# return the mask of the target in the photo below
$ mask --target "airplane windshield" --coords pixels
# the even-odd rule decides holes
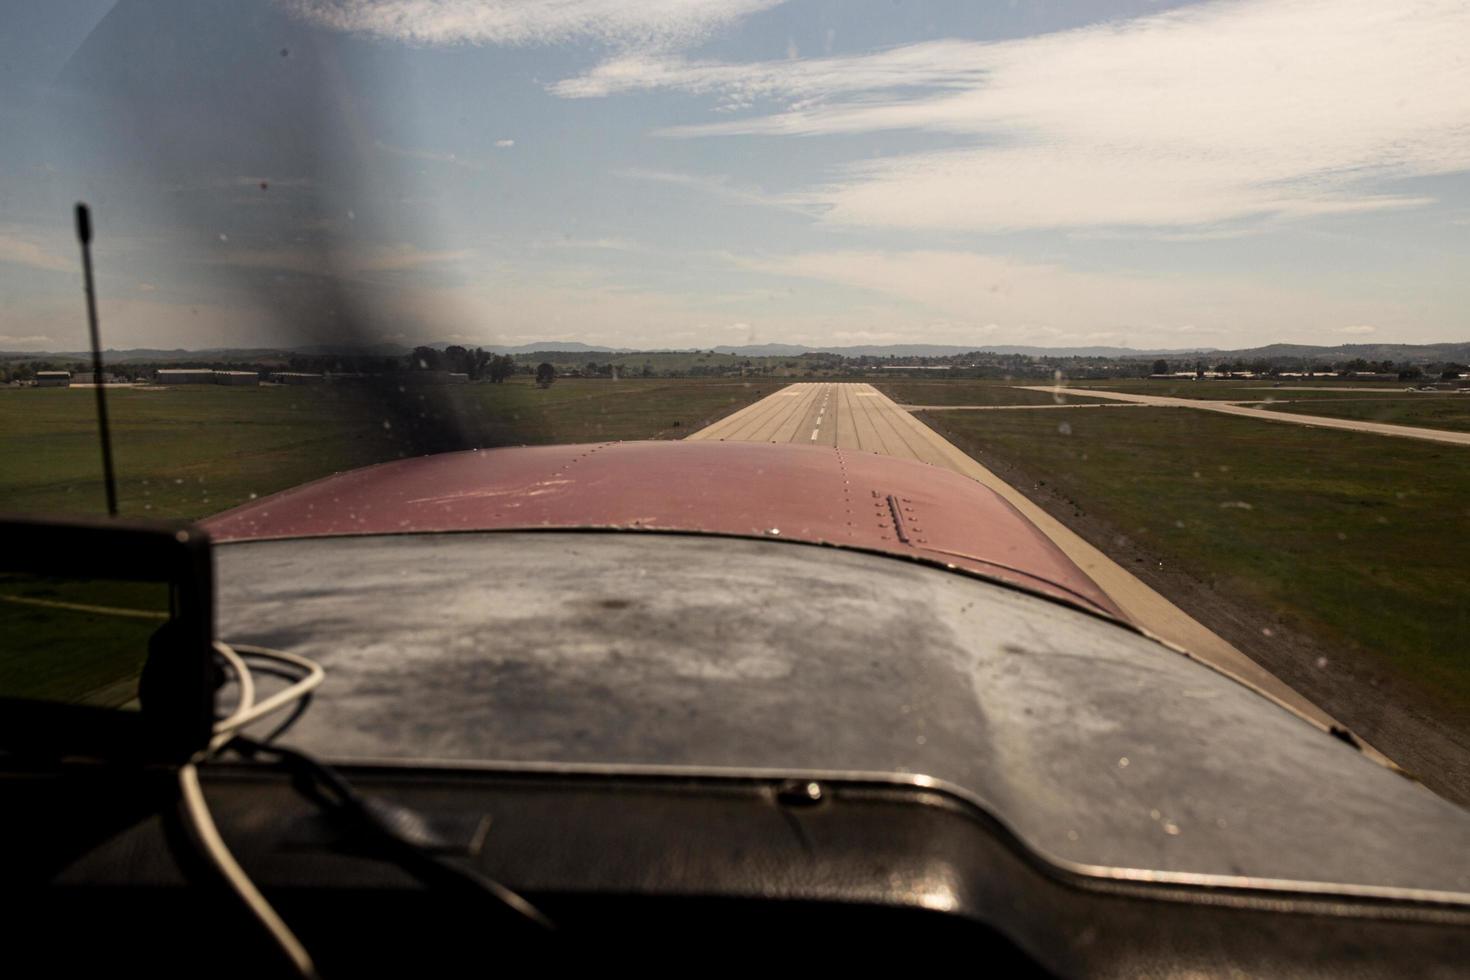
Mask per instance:
[[[922,769],[944,736],[943,777],[997,793],[1047,827],[1049,851],[1092,860],[1069,831],[1112,837],[1097,853],[1186,872],[1189,840],[1230,836],[1214,820],[1288,820],[1289,767],[1248,779],[1235,770],[1281,749],[1261,727],[1221,737],[1220,671],[1242,680],[1310,739],[1376,764],[1361,784],[1323,764],[1295,804],[1316,817],[1380,784],[1423,795],[1447,821],[1470,816],[1470,4],[1437,0],[1026,0],[560,0],[19,0],[0,11],[0,513],[97,516],[108,511],[97,412],[105,400],[118,517],[200,522],[220,547],[220,628],[263,647],[310,646],[329,668],[296,734],[331,759],[333,732],[357,734],[400,761],[436,755],[406,733],[430,704],[455,708],[421,723],[481,735],[464,650],[480,650],[505,682],[550,670],[530,638],[568,635],[543,690],[582,763],[651,762],[699,702],[694,681],[651,680],[653,650],[723,648],[691,668],[703,684],[752,693],[829,629],[848,653],[820,657],[831,724],[887,724],[907,742],[829,761],[887,771]],[[159,597],[0,579],[0,688],[129,709]],[[899,613],[856,584],[884,563],[993,596],[1031,596],[1029,624],[960,672],[994,624],[969,614],[907,620],[913,647],[886,663],[864,645]],[[653,558],[601,564],[572,547],[582,577],[547,573],[538,599],[516,569],[540,566],[534,534],[487,573],[461,537],[579,530],[706,537],[687,594]],[[773,718],[762,732],[721,725],[720,765],[814,767],[831,735]],[[755,542],[833,556],[831,580],[781,592],[741,563]],[[1127,820],[1076,827],[1060,818],[1071,780],[1131,805]],[[949,732],[910,691],[956,692],[974,718]],[[1225,815],[1190,794],[1214,778],[1260,797]],[[1120,676],[1104,650],[1145,641],[1161,665]],[[40,646],[85,645],[69,677],[35,673]],[[1055,747],[1108,745],[1105,769],[1058,769]],[[1166,689],[1206,706],[1133,729]],[[463,756],[535,759],[536,746],[509,736]],[[850,669],[886,678],[882,704],[846,689]],[[386,672],[365,681],[333,645],[339,638]],[[1434,887],[1470,892],[1470,870],[1442,866]],[[989,718],[1005,690],[1041,715]],[[1067,707],[1097,696],[1106,675],[1113,698],[1082,718]],[[637,718],[607,718],[638,681]],[[75,206],[91,214],[85,280]],[[407,661],[442,675],[392,683]],[[926,675],[942,648],[952,689]],[[287,581],[302,605],[260,598]],[[913,585],[916,604],[951,587]],[[339,617],[301,618],[317,601]],[[399,580],[417,605],[390,602]],[[89,288],[101,347],[92,352]]]

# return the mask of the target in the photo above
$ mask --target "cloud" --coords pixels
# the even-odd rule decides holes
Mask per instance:
[[[562,97],[593,97],[660,89],[708,95],[726,112],[762,107],[755,115],[663,130],[670,137],[759,136],[811,137],[889,131],[921,131],[964,140],[960,148],[891,155],[846,166],[809,195],[827,206],[823,221],[843,225],[981,231],[1112,226],[1187,227],[1257,218],[1289,218],[1423,206],[1429,198],[1396,192],[1386,181],[1470,170],[1470,61],[1463,53],[1470,32],[1470,7],[1459,0],[1245,0],[1199,4],[1133,20],[1003,42],[936,41],[857,56],[730,65],[643,52],[611,59],[586,74],[551,86]]]
[[[313,274],[339,273],[354,274],[410,271],[432,266],[457,264],[473,257],[474,251],[466,249],[446,250],[423,250],[411,244],[362,246],[333,249],[325,252],[302,248],[229,249],[211,257],[213,264]]]
[[[1413,323],[1413,310],[1388,303],[1370,304],[1306,289],[1284,289],[1245,279],[1234,280],[1211,276],[1151,275],[1122,271],[1086,271],[1059,265],[966,251],[837,250],[736,258],[736,265],[750,271],[835,284],[846,294],[861,292],[895,301],[877,319],[890,324],[937,318],[956,325],[989,324],[1000,329],[993,342],[1049,345],[1107,342],[1122,346],[1161,346],[1184,333],[1192,342],[1227,347],[1242,346],[1241,325],[1249,322],[1253,336],[1294,335],[1329,329],[1355,313],[1401,324]]]
[[[660,46],[693,43],[746,16],[778,5],[783,0],[558,0],[541,3],[522,0],[283,0],[283,5],[295,15],[316,25],[367,36],[426,45],[470,43],[515,46],[541,45],[584,40],[632,46]]]
[[[0,263],[8,263],[45,271],[62,272],[79,271],[79,261],[63,258],[26,239],[0,232]]]
[[[1355,335],[1367,335],[1376,332],[1376,327],[1369,325],[1352,325],[1340,328],[1339,333]]]
[[[624,252],[646,252],[651,250],[646,246],[633,240],[621,237],[604,237],[589,239],[573,238],[569,236],[565,236],[531,242],[531,247],[537,249],[576,249]]]
[[[515,139],[497,139],[494,145],[498,148],[509,148],[515,146]]]
[[[32,348],[37,349],[45,349],[44,345],[54,343],[54,338],[44,335],[17,336],[0,334],[0,346],[18,349]]]
[[[459,167],[481,173],[484,169],[483,165],[473,160],[460,157],[456,154],[401,147],[377,141],[375,146],[393,156]],[[497,146],[502,144],[497,142]]]
[[[795,197],[768,194],[758,189],[735,184],[727,177],[719,175],[700,175],[636,168],[614,171],[614,176],[628,179],[669,184],[682,187],[737,203],[809,213],[803,202]]]

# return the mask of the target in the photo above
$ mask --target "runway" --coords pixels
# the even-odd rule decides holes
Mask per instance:
[[[967,475],[997,492],[1025,515],[1105,591],[1136,625],[1198,658],[1239,677],[1325,726],[1335,724],[1332,718],[1222,638],[1216,635],[1016,490],[872,386],[860,383],[799,383],[788,386],[688,437],[692,440],[787,442],[869,452],[917,460]]]

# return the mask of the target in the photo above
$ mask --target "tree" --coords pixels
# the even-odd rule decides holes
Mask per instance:
[[[456,345],[450,345],[443,351],[443,369],[456,373],[470,374],[471,356],[466,348]]]
[[[537,366],[535,376],[536,382],[539,387],[545,388],[550,386],[554,382],[556,375],[555,368],[549,362],[542,362]]]
[[[1167,374],[1169,370],[1169,366],[1167,361],[1163,359],[1158,359],[1153,363],[1152,370],[1152,374]]]
[[[488,365],[488,377],[494,383],[501,383],[515,371],[515,360],[509,355],[496,355],[490,358]]]
[[[413,350],[410,360],[410,368],[416,370],[444,370],[443,353],[433,348],[420,345]]]

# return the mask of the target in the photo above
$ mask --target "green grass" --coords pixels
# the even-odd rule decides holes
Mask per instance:
[[[1067,381],[1067,386],[1080,389],[1095,389],[1125,393],[1211,400],[1242,401],[1271,399],[1296,400],[1351,397],[1351,392],[1327,390],[1350,387],[1369,396],[1383,394],[1403,394],[1409,382],[1399,383],[1356,384],[1338,379],[1313,380],[1289,379],[1278,383],[1268,382],[1201,380],[1140,380],[1115,381]]]
[[[1128,412],[932,413],[921,417],[982,461],[1000,457],[1075,502],[1078,509],[1136,539],[1147,549],[1211,584],[1213,588],[1324,642],[1328,648],[1348,649],[1448,709],[1463,728],[1470,725],[1470,566],[1461,543],[1470,539],[1470,452],[1454,447],[1344,432],[1269,425],[1211,413],[1145,408]]]
[[[1294,403],[1268,406],[1273,410],[1287,412],[1355,419],[1394,424],[1470,432],[1470,396],[1454,394],[1423,394],[1401,398],[1378,398],[1358,400],[1315,400],[1308,404]]]
[[[1010,405],[1075,404],[1098,403],[1106,400],[1084,395],[1031,391],[1016,387],[1017,382],[1006,382],[970,380],[912,381],[875,381],[876,387],[898,403],[908,405]]]
[[[0,696],[118,707],[133,702],[151,636],[168,617],[169,595],[166,583],[64,580],[0,573]],[[91,608],[63,607],[47,603],[79,603]],[[130,610],[143,615],[115,615],[107,610]]]
[[[118,389],[109,393],[121,514],[126,516],[197,518],[330,473],[397,457],[403,451],[381,414],[350,386],[274,387],[185,386],[159,390]],[[478,447],[680,437],[775,390],[775,382],[662,380],[560,380],[546,390],[521,382],[437,388],[463,432],[462,445]],[[104,508],[92,391],[85,389],[0,388],[0,512],[96,514]]]

